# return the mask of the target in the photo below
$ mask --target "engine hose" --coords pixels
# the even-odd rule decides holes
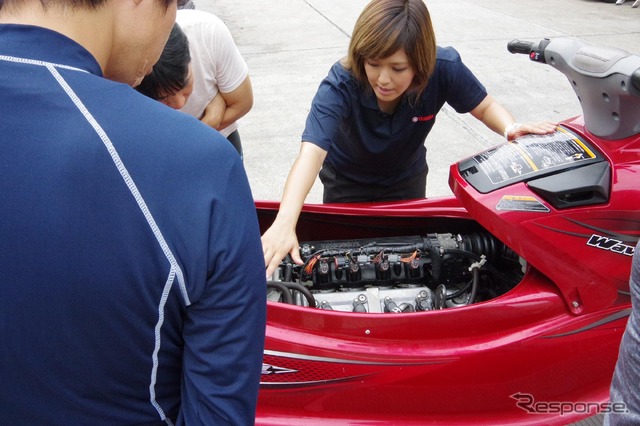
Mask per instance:
[[[279,281],[267,281],[267,288],[273,288],[279,291],[284,303],[289,304],[294,304],[293,297],[288,287],[283,283]]]
[[[284,281],[291,282],[292,280],[292,276],[293,266],[291,263],[287,263],[285,268],[285,272]]]
[[[437,250],[430,250],[431,266],[431,272],[433,279],[437,282],[440,280],[442,268],[442,259],[439,254]]]
[[[473,271],[473,281],[471,293],[468,299],[467,305],[469,305],[474,304],[477,293],[479,281],[479,268],[474,266]]]
[[[448,249],[443,252],[443,254],[457,254],[462,255],[475,261],[480,261],[481,259],[480,255],[474,253],[469,251],[458,249]]]
[[[309,289],[305,286],[301,284],[294,282],[282,282],[282,284],[286,286],[289,290],[294,291],[300,292],[306,299],[310,307],[316,307],[315,299],[313,295]]]
[[[498,251],[497,243],[496,239],[489,234],[482,232],[465,235],[463,246],[463,249],[478,254],[485,254],[489,260],[496,258]]]
[[[473,278],[471,282],[471,293],[468,299],[467,305],[474,303],[477,293],[479,282],[479,268],[475,267],[473,270]],[[444,254],[457,254],[462,255],[470,259],[478,262],[482,259],[480,255],[468,251],[456,249],[449,249],[445,250]],[[453,299],[461,295],[466,292],[469,287],[469,282],[463,288],[450,295],[445,298],[448,300]]]
[[[460,296],[466,292],[472,284],[471,280],[464,285],[464,286],[453,293],[449,295],[446,296],[445,299],[448,300],[454,299]]]
[[[472,280],[466,283],[465,286],[459,289],[453,293],[445,297],[446,300],[451,300],[456,298],[462,295],[468,291],[471,286],[471,292],[467,302],[467,305],[474,303],[477,293],[479,282],[479,268],[473,268],[473,276]]]
[[[443,254],[457,254],[465,256],[477,262],[479,262],[481,259],[480,255],[465,250],[457,249],[446,249]],[[501,272],[488,262],[484,264],[484,267],[493,273],[499,276],[503,276]]]

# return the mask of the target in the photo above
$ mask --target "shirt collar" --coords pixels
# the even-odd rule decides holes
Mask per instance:
[[[36,26],[16,24],[0,24],[0,55],[30,60],[47,62],[68,67],[76,68],[98,76],[103,76],[101,68],[95,58],[81,45],[64,35],[52,30]]]
[[[390,115],[380,110],[375,94],[373,90],[368,88],[369,89],[360,89],[360,102],[362,106],[372,109],[386,115]],[[394,113],[395,114],[399,111],[404,109],[408,106],[407,98],[403,93],[401,101]]]

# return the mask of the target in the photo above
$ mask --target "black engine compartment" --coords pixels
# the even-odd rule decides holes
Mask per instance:
[[[365,313],[403,313],[434,310],[464,306],[491,299],[507,292],[521,281],[525,270],[524,260],[486,231],[467,233],[425,233],[421,235],[305,241],[300,244],[300,254],[305,264],[296,266],[288,256],[282,263],[268,284],[268,300],[321,309]]]

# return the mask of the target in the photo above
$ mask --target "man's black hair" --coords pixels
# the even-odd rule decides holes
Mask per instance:
[[[83,8],[83,7],[90,8],[98,8],[108,1],[106,0],[40,0],[42,7],[46,10],[52,5],[56,5],[76,7]],[[0,0],[0,10],[4,7],[9,7],[13,4],[19,3],[23,0]],[[174,0],[161,0],[161,2],[167,9]]]
[[[136,87],[139,92],[153,99],[158,100],[172,95],[183,89],[188,84],[189,65],[191,61],[188,40],[185,34],[177,23],[175,23],[168,40],[158,61],[153,67],[152,72],[143,79],[140,85]]]

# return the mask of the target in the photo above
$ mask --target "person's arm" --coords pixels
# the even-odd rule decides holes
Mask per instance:
[[[512,140],[523,135],[532,133],[537,134],[545,134],[553,132],[556,127],[556,123],[547,122],[525,123],[521,124],[517,123],[512,115],[501,105],[488,94],[479,105],[470,112],[477,119],[481,121],[490,129],[499,134],[504,136],[508,140]]]
[[[215,175],[216,181],[212,183],[210,208],[206,210],[210,223],[210,234],[204,237],[207,242],[207,270],[198,271],[199,276],[186,277],[193,280],[206,280],[206,286],[189,295],[192,303],[187,308],[183,326],[184,351],[182,368],[183,378],[179,424],[194,425],[206,424],[244,426],[254,423],[263,356],[266,315],[266,279],[260,257],[260,233],[255,206],[243,166],[238,156],[225,154],[220,160],[229,165],[229,173]],[[218,144],[230,149],[226,144]]]
[[[314,183],[327,154],[325,150],[310,142],[302,142],[300,152],[287,178],[279,211],[272,225],[262,236],[262,244],[267,276],[271,276],[287,253],[291,254],[293,261],[299,264],[303,263],[299,254],[299,245],[296,234],[296,224],[305,199]]]
[[[217,130],[224,129],[248,113],[251,109],[253,105],[253,94],[251,82],[248,75],[241,84],[237,88],[230,92],[226,93],[218,92],[214,98],[205,108],[202,116],[200,120],[204,123]]]

